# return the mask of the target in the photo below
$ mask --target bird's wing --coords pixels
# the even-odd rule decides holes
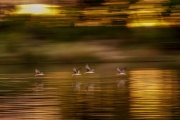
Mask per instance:
[[[77,69],[75,68],[73,68],[73,72],[76,73],[77,73]]]
[[[119,68],[117,68],[118,73],[119,72],[121,72],[123,71]]]
[[[126,68],[124,68],[123,67],[122,72],[125,72],[126,70]]]
[[[79,68],[78,70],[77,68],[77,73],[81,74],[80,73],[80,70],[82,68]]]
[[[37,69],[35,69],[35,73],[38,74],[40,74],[40,71]]]
[[[90,71],[91,69],[87,63],[85,67],[87,71]]]

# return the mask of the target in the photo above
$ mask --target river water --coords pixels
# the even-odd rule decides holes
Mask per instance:
[[[83,74],[85,64],[70,64],[36,65],[32,66],[22,65],[2,65],[0,71],[0,119],[3,120],[180,120],[180,70],[176,63],[163,63],[159,62],[155,63],[147,63],[105,63],[101,64],[97,63],[90,63],[89,66],[95,69],[95,74]],[[127,67],[127,75],[123,76],[116,76],[117,71],[116,70],[117,67]],[[72,76],[72,70],[74,67],[81,68],[82,75],[78,76]],[[45,76],[35,77],[34,72],[35,68],[38,68],[44,72]]]

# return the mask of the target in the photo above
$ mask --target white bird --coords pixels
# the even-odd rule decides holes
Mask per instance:
[[[126,75],[126,72],[124,67],[123,69],[117,68],[118,73],[115,75],[119,75],[117,76],[122,75]]]
[[[73,68],[73,72],[72,76],[79,75],[81,75],[80,70],[80,69]]]
[[[87,63],[85,67],[86,71],[84,74],[89,73],[94,73],[94,69],[91,69]]]
[[[44,76],[44,73],[37,69],[35,69],[35,76]]]

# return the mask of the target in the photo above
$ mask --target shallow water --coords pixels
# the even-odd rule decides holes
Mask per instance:
[[[129,120],[180,120],[180,91],[179,68],[176,64],[162,63],[111,63],[101,64],[91,63],[90,66],[95,69],[95,74],[83,74],[80,76],[72,76],[72,71],[73,67],[81,68],[81,72],[84,73],[84,64],[66,64],[30,66],[10,65],[5,65],[1,66],[0,75],[0,116],[1,120],[75,120]],[[116,67],[127,67],[127,76],[116,76]],[[42,77],[34,77],[34,69],[37,67],[42,70],[46,75]]]

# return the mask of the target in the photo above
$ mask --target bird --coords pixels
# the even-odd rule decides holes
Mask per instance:
[[[39,70],[36,68],[35,71],[35,76],[44,76],[44,73]]]
[[[125,68],[120,69],[119,66],[117,69],[118,73],[116,74],[117,76],[122,75],[126,75],[126,73]]]
[[[80,70],[80,69],[73,68],[73,72],[72,76],[74,76],[81,75]]]
[[[91,69],[87,63],[85,67],[86,71],[84,74],[89,73],[94,73],[94,69]]]

